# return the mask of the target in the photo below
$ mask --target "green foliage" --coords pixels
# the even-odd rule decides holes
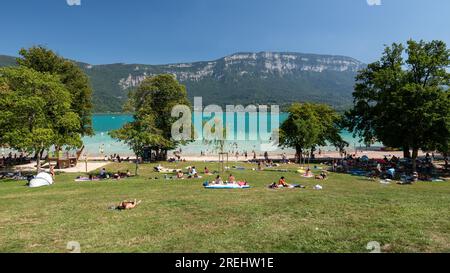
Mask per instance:
[[[357,75],[354,96],[354,107],[346,115],[345,125],[368,143],[376,139],[391,147],[404,149],[405,155],[409,155],[409,150],[413,149],[414,160],[419,149],[434,149],[448,147],[450,135],[450,102],[448,92],[449,81],[450,77],[447,71],[450,65],[450,52],[442,41],[433,41],[428,43],[423,41],[418,42],[409,40],[406,51],[403,45],[394,43],[391,47],[386,48],[382,57],[379,61],[371,64]],[[403,57],[406,52],[407,58]]]
[[[302,155],[303,151],[309,149],[314,150],[316,146],[324,146],[329,142],[342,150],[348,144],[341,139],[339,132],[339,126],[338,126],[340,119],[339,115],[327,105],[315,104],[303,104],[295,103],[288,109],[289,117],[280,127],[280,146],[293,148],[296,150],[298,157]]]
[[[163,157],[167,157],[167,151],[176,148],[180,143],[172,139],[171,135],[172,125],[177,119],[171,116],[172,108],[177,105],[190,105],[186,92],[185,87],[179,84],[172,75],[161,75],[145,79],[142,83],[134,92],[130,93],[129,101],[127,104],[130,110],[134,111],[134,122],[127,123],[123,128],[109,133],[112,137],[124,142],[134,151],[136,155],[141,156],[145,147],[149,147]]]
[[[21,66],[27,67],[43,73],[49,73],[58,75],[60,80],[68,90],[71,96],[71,109],[78,115],[81,120],[80,134],[85,135],[92,135],[93,133],[91,115],[92,117],[92,90],[87,75],[73,62],[65,59],[59,56],[52,51],[43,47],[38,46],[27,49],[21,49],[19,53],[22,57],[17,59],[17,63]]]
[[[53,145],[75,147],[81,146],[81,138],[79,133],[81,125],[79,115],[71,110],[71,96],[69,92],[61,82],[58,76],[46,73],[41,73],[29,68],[23,67],[17,67],[13,68],[4,68],[0,69],[0,142],[18,150],[24,150],[42,156],[42,153]]]
[[[230,104],[275,104],[279,105],[284,109],[296,101],[328,104],[341,111],[349,108],[352,103],[352,94],[356,70],[363,66],[360,62],[348,57],[291,53],[278,53],[295,56],[297,60],[289,60],[290,65],[297,67],[287,73],[276,71],[267,72],[266,61],[273,62],[274,60],[264,57],[264,53],[256,53],[257,60],[241,60],[228,64],[225,57],[211,62],[199,62],[177,65],[114,64],[102,65],[91,65],[84,63],[76,63],[89,77],[94,90],[93,101],[95,112],[122,112],[122,106],[126,101],[130,88],[125,89],[119,84],[121,80],[134,79],[148,75],[158,75],[162,74],[193,75],[193,78],[183,79],[181,83],[186,86],[190,101],[195,96],[201,96],[205,104],[216,104],[223,106]],[[323,66],[325,60],[334,62],[353,63],[348,70],[341,71],[342,65],[337,63],[333,70],[314,71],[310,68]],[[10,65],[14,58],[0,57],[0,65]],[[208,75],[204,74],[205,68],[209,67],[210,63],[215,63]],[[204,75],[199,79],[195,78],[199,75]],[[333,66],[332,62],[325,65]]]

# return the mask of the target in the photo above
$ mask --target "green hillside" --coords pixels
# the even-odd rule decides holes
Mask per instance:
[[[195,96],[203,97],[204,104],[277,104],[284,106],[296,101],[320,102],[329,104],[339,110],[351,105],[354,80],[357,71],[363,67],[362,63],[352,58],[341,56],[320,55],[292,53],[259,52],[261,53],[237,53],[214,61],[161,65],[125,64],[93,65],[79,63],[80,67],[89,75],[94,91],[94,103],[96,112],[120,112],[130,90],[138,85],[145,77],[165,73],[174,74],[181,83],[187,86],[188,94],[191,99]],[[15,61],[13,57],[0,56],[0,66],[14,65]]]

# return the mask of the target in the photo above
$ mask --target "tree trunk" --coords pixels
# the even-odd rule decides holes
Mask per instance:
[[[136,153],[135,168],[135,176],[139,176],[138,175],[139,161],[138,163],[139,159],[139,157]]]
[[[417,170],[417,164],[416,160],[418,156],[418,150],[417,148],[413,148],[412,159],[412,168],[413,170],[411,171],[416,172]]]
[[[404,158],[411,158],[411,155],[409,147],[404,147],[403,150],[403,154]]]
[[[57,160],[56,167],[57,169],[61,169],[62,166],[59,166],[60,162],[60,155],[59,151],[60,149],[58,145],[55,145],[55,151]]]
[[[300,147],[296,147],[297,161],[296,163],[301,164],[303,156],[302,153],[302,148]]]
[[[41,171],[41,159],[44,152],[44,151],[42,148],[41,150],[36,152],[36,161],[37,173],[39,174]]]

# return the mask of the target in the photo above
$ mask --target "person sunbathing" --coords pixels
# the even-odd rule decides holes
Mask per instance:
[[[240,181],[236,183],[240,186],[247,186],[248,184],[248,183],[245,179],[244,181]]]
[[[315,179],[320,180],[325,180],[327,177],[327,175],[323,170],[319,175],[315,176]]]
[[[289,187],[290,185],[286,183],[285,177],[281,177],[278,183],[279,186],[285,187]]]
[[[204,174],[207,175],[212,175],[207,167],[205,167],[204,170]]]
[[[133,201],[122,201],[117,207],[118,210],[127,210],[135,208],[135,207],[141,203],[141,199],[140,201],[136,201],[136,199]]]
[[[217,175],[217,176],[213,183],[219,185],[223,184],[223,180],[221,179],[220,175]]]
[[[198,174],[195,167],[190,167],[188,173],[188,177],[189,179],[194,178],[198,178]]]
[[[100,177],[101,179],[105,179],[109,178],[109,176],[106,172],[106,169],[104,168],[102,168],[100,172],[99,178]]]
[[[313,174],[310,168],[309,167],[306,171],[305,175],[306,177],[310,177],[314,175]]]
[[[231,184],[235,184],[236,183],[236,179],[235,178],[231,173],[228,179],[228,183]]]
[[[178,179],[184,179],[184,174],[181,170],[177,172],[176,177]]]

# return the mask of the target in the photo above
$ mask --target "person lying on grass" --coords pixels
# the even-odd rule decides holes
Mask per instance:
[[[290,184],[286,183],[286,181],[284,177],[281,177],[278,183],[274,183],[268,186],[270,189],[287,188],[291,189],[298,188],[304,188],[306,187],[298,184]]]
[[[131,173],[128,169],[126,172],[120,172],[120,171],[112,175],[114,176],[111,176],[115,179],[120,180],[120,179],[132,177]]]
[[[135,208],[135,207],[141,203],[141,200],[137,201],[136,202],[136,198],[134,201],[122,201],[116,208],[116,209],[121,210],[127,210]]]
[[[184,179],[184,174],[180,169],[177,173],[176,178],[179,179]]]
[[[315,176],[315,179],[319,180],[323,180],[327,179],[327,175],[328,176],[326,172],[324,171],[323,170],[320,174]]]

